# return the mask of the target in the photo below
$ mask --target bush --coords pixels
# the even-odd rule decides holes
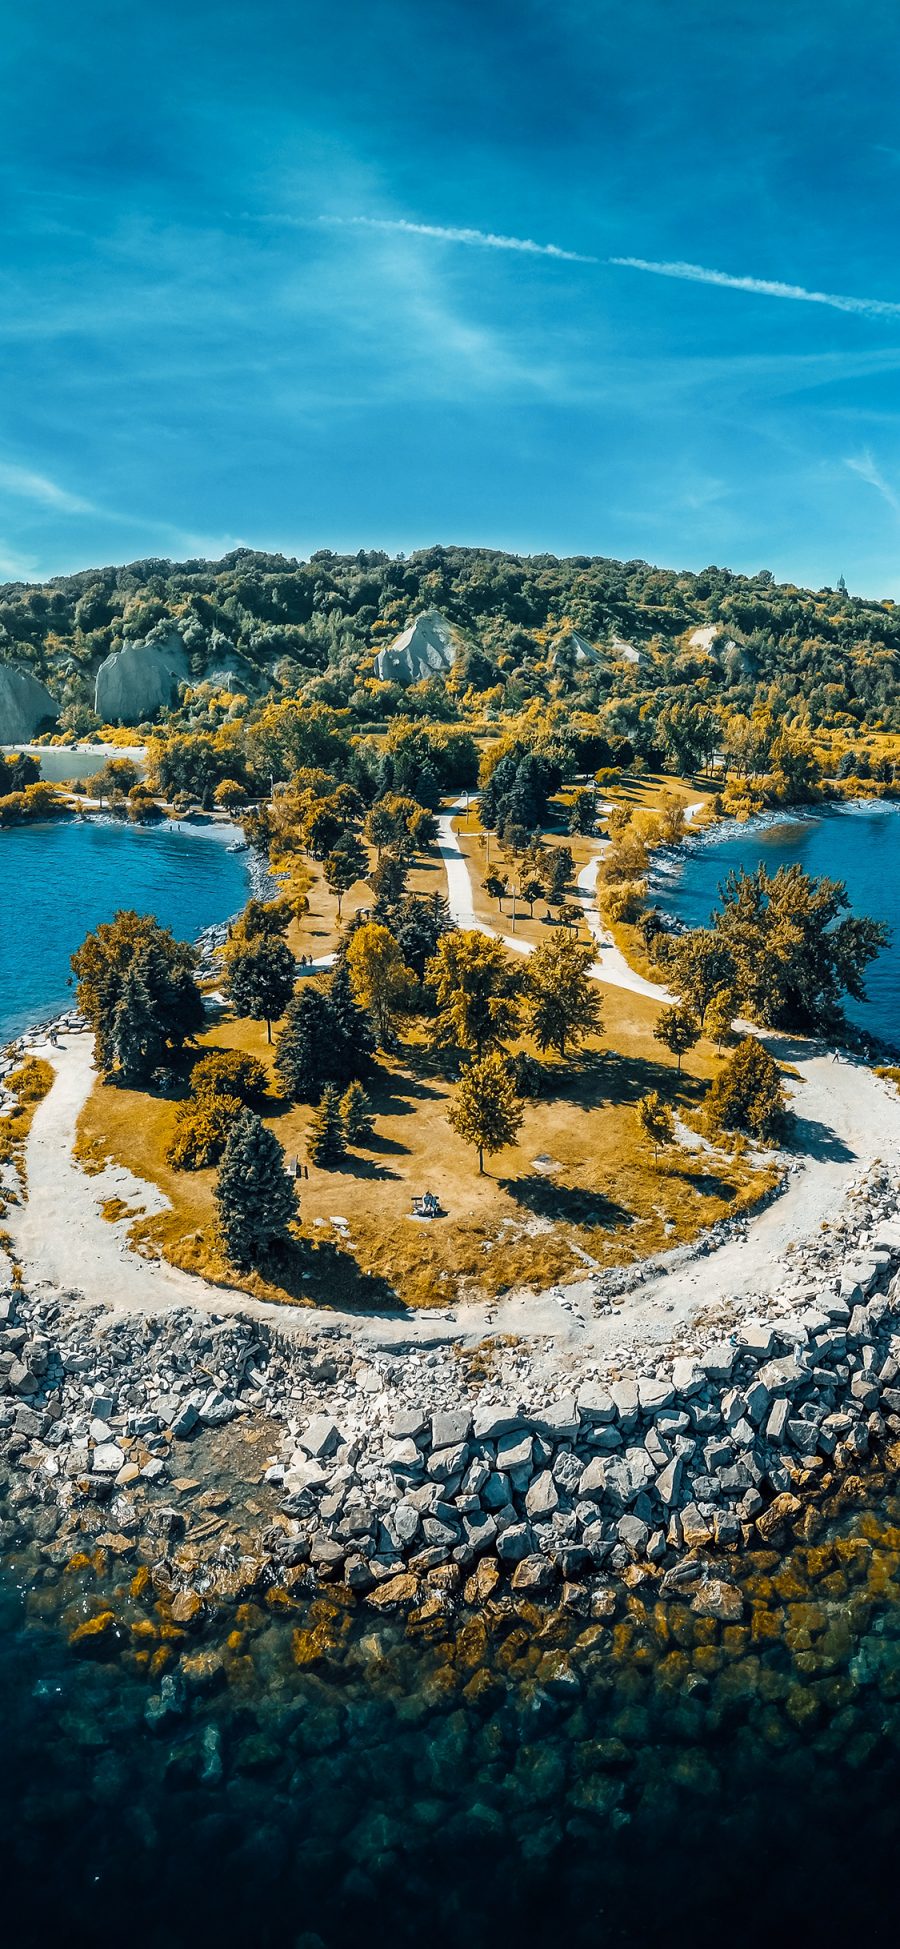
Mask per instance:
[[[738,1131],[766,1143],[776,1142],[784,1133],[787,1117],[787,1106],[778,1065],[763,1044],[753,1037],[745,1037],[724,1064],[708,1093],[706,1111],[709,1127],[713,1132]]]
[[[526,1051],[519,1051],[507,1058],[506,1068],[516,1096],[526,1099],[537,1099],[543,1094],[544,1080],[544,1069],[540,1062]]]
[[[218,1095],[187,1101],[178,1113],[172,1137],[166,1151],[167,1162],[175,1169],[196,1170],[207,1168],[217,1163],[222,1156],[234,1121],[244,1107],[236,1096]]]
[[[192,1067],[190,1082],[192,1096],[196,1099],[225,1096],[238,1099],[245,1104],[250,1104],[266,1094],[267,1078],[263,1065],[252,1055],[236,1050],[216,1049],[202,1056]]]

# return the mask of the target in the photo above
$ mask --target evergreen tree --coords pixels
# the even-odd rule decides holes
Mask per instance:
[[[338,1081],[364,1077],[371,1067],[376,1045],[369,1015],[356,1001],[345,954],[339,952],[327,990],[327,997],[331,1011],[336,1057],[341,1066],[334,1071],[334,1079]]]
[[[329,1083],[324,1088],[320,1102],[310,1122],[306,1143],[308,1157],[312,1163],[323,1168],[329,1168],[339,1163],[344,1157],[346,1148],[341,1102],[335,1084]]]
[[[420,983],[424,981],[426,964],[435,953],[439,940],[452,926],[448,902],[437,893],[430,897],[412,894],[402,900],[397,916],[394,931],[398,946],[407,965],[412,968]]]
[[[274,1244],[284,1239],[297,1211],[294,1185],[284,1169],[284,1155],[281,1145],[253,1111],[245,1108],[234,1118],[219,1168],[214,1193],[223,1245],[230,1262],[240,1269],[248,1269],[259,1264]]]
[[[117,1041],[124,1033],[125,1016],[132,1007],[152,1014],[158,1040],[150,1063],[150,1027],[147,1020],[129,1037],[129,1061],[140,1060],[140,1043],[146,1042],[149,1068],[179,1055],[185,1042],[199,1031],[205,1020],[203,1000],[194,978],[197,956],[195,948],[175,940],[169,929],[160,926],[152,916],[140,915],[132,910],[119,910],[111,922],[98,925],[72,957],[72,967],[77,980],[77,1002],[94,1030],[98,1066],[110,1072],[117,1062]],[[145,992],[139,995],[131,988],[129,1008],[115,1021],[126,978],[138,968]]]
[[[364,847],[354,833],[346,832],[325,860],[324,876],[329,889],[336,897],[338,917],[340,922],[343,897],[357,882],[365,877],[368,865],[368,856]]]
[[[142,969],[141,958],[137,957],[122,978],[120,996],[113,1012],[110,1039],[113,1061],[128,1081],[146,1079],[162,1062],[165,1050],[165,1042]]]
[[[266,1022],[268,1043],[272,1041],[271,1022],[282,1016],[292,996],[295,978],[295,964],[293,952],[279,935],[261,934],[247,940],[236,938],[229,949],[226,968],[225,987],[238,1014]]]
[[[778,1064],[760,1041],[748,1036],[741,1041],[731,1056],[727,1058],[709,1090],[706,1107],[708,1125],[713,1132],[726,1130],[742,1132],[762,1142],[775,1142],[784,1132],[787,1107]]]
[[[283,1026],[277,1040],[274,1065],[285,1092],[294,1102],[317,1103],[326,1084],[334,1079],[335,1035],[334,1015],[329,998],[315,985],[306,981],[298,989],[288,1007]]]
[[[354,1081],[349,1085],[340,1102],[340,1110],[345,1140],[350,1144],[363,1144],[372,1135],[373,1121],[370,1104],[360,1081]]]
[[[484,1158],[515,1142],[524,1114],[504,1057],[495,1050],[479,1061],[468,1064],[463,1072],[448,1114],[449,1123],[463,1139],[478,1150],[480,1175],[484,1173]]]

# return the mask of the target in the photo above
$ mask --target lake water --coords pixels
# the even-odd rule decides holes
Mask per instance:
[[[0,1571],[0,1869],[9,1942],[77,1949],[124,1942],[141,1949],[363,1949],[378,1931],[396,1949],[522,1949],[544,1943],[582,1949],[744,1949],[893,1943],[896,1933],[896,1856],[900,1817],[900,1505],[890,1480],[850,1496],[850,1507],[827,1523],[816,1516],[787,1555],[760,1549],[727,1569],[745,1593],[744,1621],[727,1626],[692,1614],[689,1595],[662,1601],[652,1583],[621,1597],[615,1619],[597,1624],[504,1595],[461,1624],[439,1610],[385,1621],[336,1585],[314,1600],[278,1587],[254,1589],[250,1557],[246,1593],[200,1621],[187,1638],[168,1621],[165,1586],[142,1585],[137,1553],[72,1531],[38,1547],[21,1543],[22,1489],[0,1502],[5,1564]],[[68,1641],[81,1622],[110,1609],[117,1623],[88,1663]],[[104,1513],[85,1511],[95,1535]]]
[[[767,828],[731,828],[727,839],[698,846],[656,892],[660,905],[690,926],[704,925],[719,902],[719,890],[731,869],[753,870],[761,863],[771,874],[780,866],[799,863],[810,875],[831,877],[845,882],[853,911],[886,921],[892,929],[892,940],[868,970],[866,1003],[846,1002],[846,1013],[853,1022],[889,1044],[900,1045],[900,808],[877,802],[830,809],[821,815],[793,818]]]
[[[111,822],[61,820],[51,824],[13,828],[0,831],[0,1042],[73,1002],[69,959],[88,931],[123,907],[153,914],[180,938],[193,939],[203,927],[227,918],[242,906],[248,894],[244,857],[228,852],[226,832],[174,830],[167,826],[138,827]]]

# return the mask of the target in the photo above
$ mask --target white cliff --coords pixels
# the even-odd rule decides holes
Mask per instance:
[[[433,675],[447,674],[452,668],[456,658],[456,638],[452,625],[435,607],[421,613],[389,646],[379,652],[375,660],[375,674],[381,680],[405,684],[416,683]]]
[[[106,658],[97,672],[95,692],[95,709],[104,723],[137,723],[153,717],[159,709],[166,707],[174,701],[179,683],[188,680],[190,675],[189,659],[180,634],[174,630],[158,641],[126,645]]]
[[[58,716],[58,705],[47,688],[28,672],[0,664],[0,744],[28,742],[49,719],[55,722]]]

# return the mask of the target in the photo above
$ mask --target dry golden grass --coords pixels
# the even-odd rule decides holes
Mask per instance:
[[[131,1234],[142,1250],[160,1252],[185,1269],[274,1298],[365,1309],[446,1304],[460,1297],[495,1297],[520,1283],[537,1287],[578,1276],[589,1262],[604,1266],[635,1260],[692,1237],[717,1219],[753,1204],[772,1180],[736,1159],[678,1148],[655,1164],[639,1133],[634,1104],[647,1089],[658,1088],[686,1120],[694,1117],[718,1058],[703,1044],[690,1055],[681,1078],[652,1035],[657,1010],[644,1000],[612,989],[604,993],[604,1033],[578,1065],[546,1064],[547,1095],[527,1106],[519,1144],[496,1157],[481,1178],[474,1155],[446,1124],[446,1105],[453,1086],[448,1064],[434,1051],[431,1023],[411,1027],[400,1060],[380,1061],[369,1091],[376,1117],[374,1138],[330,1172],[311,1166],[300,1188],[302,1235],[269,1278],[238,1279],[216,1248],[212,1171],[177,1173],[163,1161],[178,1102],[97,1083],[80,1119],[78,1153],[89,1169],[110,1157],[159,1187],[173,1206],[164,1216],[137,1220]],[[310,1109],[286,1104],[272,1094],[265,1117],[287,1153],[303,1158]],[[272,1070],[263,1026],[227,1018],[202,1038],[204,1046],[248,1049]],[[411,1199],[428,1188],[438,1195],[447,1216],[429,1223],[413,1219]]]
[[[26,1181],[25,1158],[26,1140],[36,1108],[52,1086],[54,1075],[53,1067],[41,1058],[29,1057],[6,1078],[5,1088],[16,1100],[16,1108],[8,1115],[0,1118],[0,1164],[12,1164],[23,1188]],[[8,1209],[8,1200],[0,1192],[0,1216]]]
[[[308,902],[308,911],[290,926],[287,938],[298,959],[304,954],[314,960],[334,952],[341,930],[354,915],[371,907],[374,896],[366,881],[359,881],[343,897],[340,922],[338,916],[336,897],[327,888],[321,863],[303,860],[295,889],[286,888],[286,892],[303,891]],[[412,893],[447,895],[446,876],[438,851],[434,850],[415,859],[407,875],[407,890]],[[374,849],[367,848],[371,864],[375,859]]]

